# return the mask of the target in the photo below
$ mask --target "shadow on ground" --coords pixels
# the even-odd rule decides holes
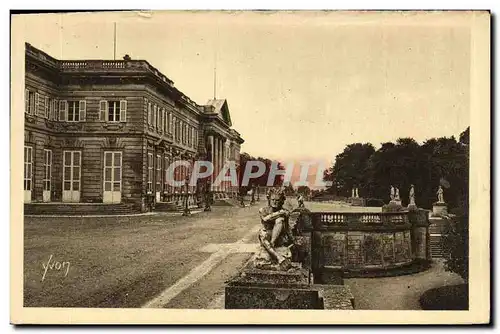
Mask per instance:
[[[468,310],[469,308],[468,288],[467,284],[457,284],[430,289],[423,293],[419,300],[422,310]]]

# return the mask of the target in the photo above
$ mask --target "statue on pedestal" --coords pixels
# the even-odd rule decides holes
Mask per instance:
[[[440,187],[439,185],[439,188],[437,192],[438,202],[439,203],[445,203],[444,198],[444,192],[441,185]]]
[[[270,205],[259,210],[262,226],[258,236],[260,244],[260,250],[254,255],[253,262],[254,266],[259,269],[278,270],[288,270],[293,266],[291,261],[292,255],[291,249],[295,243],[295,239],[290,228],[289,221],[290,212],[283,207],[286,197],[283,189],[275,189],[271,191],[269,201]]]
[[[356,186],[355,191],[355,197],[358,198],[359,198],[358,188]]]
[[[352,192],[351,197],[354,198],[355,196],[355,190],[356,189],[352,188]]]
[[[414,185],[412,184],[410,188],[409,195],[409,205],[412,206],[416,206],[415,199],[415,194]]]
[[[395,188],[391,185],[390,193],[390,197],[391,201],[394,201],[395,199]]]
[[[394,200],[397,201],[401,201],[399,192],[399,188],[396,188],[395,193]]]

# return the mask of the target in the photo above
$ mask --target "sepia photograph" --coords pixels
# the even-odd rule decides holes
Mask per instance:
[[[490,310],[490,12],[486,11],[120,11],[23,14],[11,15],[11,322],[17,324],[133,323],[298,324],[426,323],[430,324],[489,323]]]

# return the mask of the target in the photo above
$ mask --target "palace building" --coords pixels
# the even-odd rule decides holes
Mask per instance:
[[[167,169],[173,161],[186,160],[192,163],[196,160],[211,160],[217,170],[229,161],[233,161],[239,166],[240,145],[244,142],[237,130],[233,130],[227,100],[210,100],[204,105],[197,104],[175,87],[173,82],[145,60],[134,60],[127,56],[122,60],[58,60],[26,43],[24,158],[24,203],[127,203],[138,210],[148,210],[148,203],[170,203],[178,201],[183,196],[189,196],[192,205],[202,192],[204,185],[174,187],[167,182]],[[210,186],[216,198],[234,195],[237,189],[223,182],[219,187]],[[186,168],[175,168],[176,180],[184,180],[191,172]]]

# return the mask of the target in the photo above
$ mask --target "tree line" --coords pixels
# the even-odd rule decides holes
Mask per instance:
[[[267,158],[261,157],[254,157],[247,153],[244,152],[240,154],[240,162],[238,167],[237,165],[238,177],[239,177],[238,182],[241,185],[243,180],[243,175],[249,161],[259,161],[263,162],[265,166],[265,170],[263,174],[256,178],[251,178],[247,186],[242,186],[240,187],[240,191],[244,193],[255,187],[266,187],[273,160]],[[274,180],[272,184],[274,186],[282,186],[284,175],[277,175]],[[277,162],[277,168],[280,170],[284,170],[284,166],[281,162]],[[254,173],[258,170],[257,166],[252,166],[251,172]]]
[[[395,143],[391,142],[383,143],[377,151],[371,143],[355,143],[347,145],[342,153],[338,154],[333,165],[325,171],[324,180],[333,182],[326,192],[340,196],[350,197],[352,188],[357,187],[359,191],[360,197],[382,199],[386,204],[390,198],[390,185],[399,188],[403,204],[407,206],[410,186],[414,185],[416,202],[419,207],[430,208],[437,199],[436,195],[439,185],[443,187],[445,200],[450,208],[456,208],[467,209],[469,181],[469,127],[460,134],[458,141],[454,136],[428,139],[421,145],[412,138],[399,138]]]

